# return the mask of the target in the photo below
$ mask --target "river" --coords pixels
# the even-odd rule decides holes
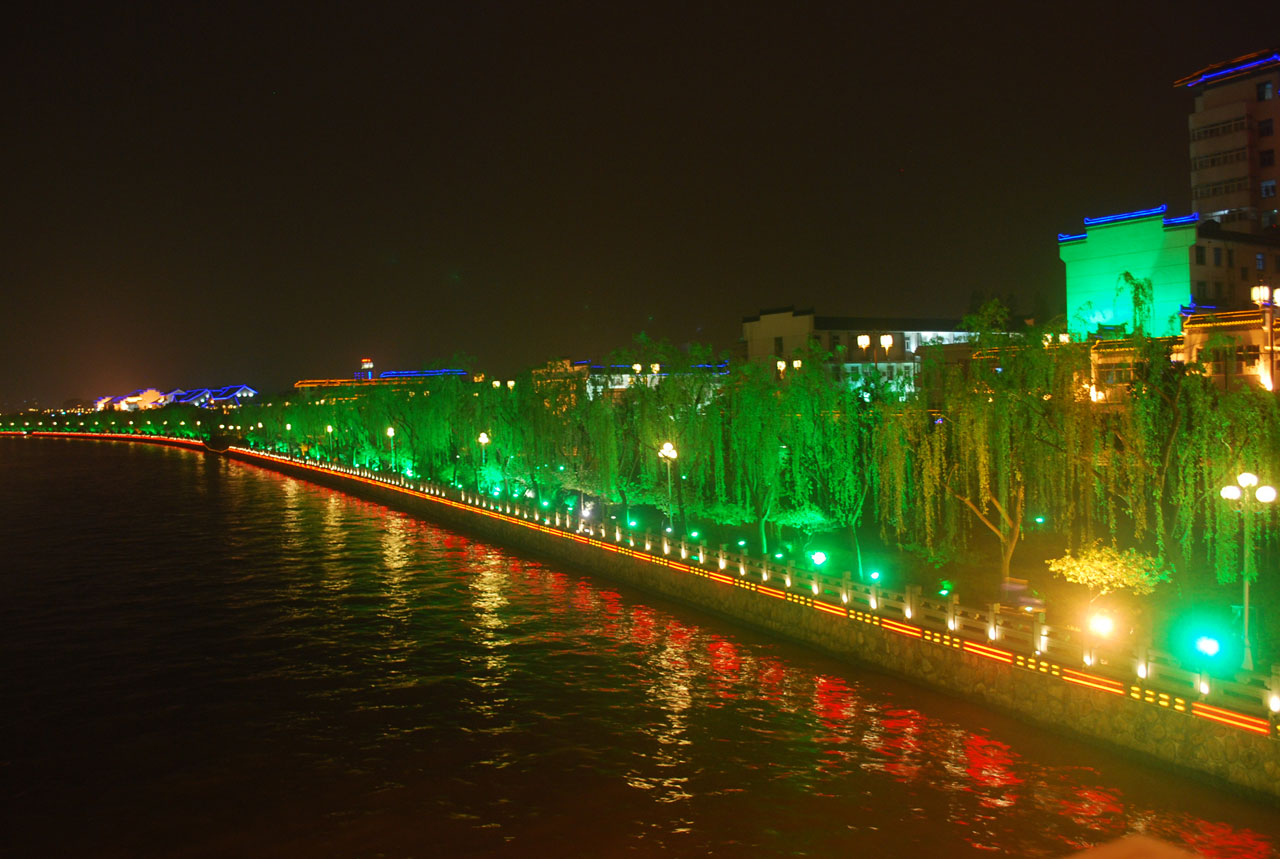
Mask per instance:
[[[0,692],[3,696],[5,838],[14,855],[173,856],[566,856],[665,855],[1055,856],[1138,831],[1217,857],[1269,856],[1280,846],[1280,813],[1183,775],[1144,764],[597,579],[518,556],[395,511],[249,465],[183,450],[120,443],[0,438]]]

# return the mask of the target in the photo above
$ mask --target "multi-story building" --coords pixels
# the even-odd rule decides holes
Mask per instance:
[[[1280,224],[1277,154],[1280,130],[1280,49],[1268,49],[1205,67],[1175,82],[1176,87],[1191,89],[1195,97],[1193,113],[1189,116],[1192,208],[1204,220],[1212,219],[1236,232],[1255,233]]]
[[[966,342],[972,335],[960,329],[959,320],[938,318],[889,318],[816,316],[812,309],[799,310],[789,307],[769,309],[743,319],[743,340],[747,360],[789,363],[812,343],[827,351],[854,379],[867,369],[878,370],[891,380],[901,380],[910,386],[918,366],[917,350],[926,345],[946,345]]]

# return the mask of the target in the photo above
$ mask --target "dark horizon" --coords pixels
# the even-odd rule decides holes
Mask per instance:
[[[615,8],[571,3],[529,8],[486,3],[343,13],[313,8],[25,5],[9,29],[11,148],[5,210],[6,311],[0,324],[0,406],[50,405],[145,387],[210,387],[243,382],[273,392],[300,378],[349,375],[364,355],[383,369],[416,369],[464,353],[499,377],[555,357],[600,358],[644,331],[655,337],[732,348],[743,316],[781,305],[812,307],[821,315],[960,317],[976,294],[1014,296],[1028,312],[1041,294],[1058,303],[1064,285],[1054,237],[1088,217],[1167,203],[1173,213],[1189,211],[1186,121],[1192,98],[1171,83],[1197,68],[1267,46],[1255,23],[1275,18],[1271,3],[1232,7],[1221,26],[1206,27],[1204,5],[1178,2],[1141,9],[1086,2],[1065,10],[1004,3],[976,14],[966,7],[896,7],[865,11],[794,3],[765,11],[724,6]]]

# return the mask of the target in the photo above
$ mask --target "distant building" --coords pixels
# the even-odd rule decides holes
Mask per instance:
[[[257,391],[246,385],[234,385],[216,389],[197,389],[189,391],[178,389],[163,393],[156,389],[141,389],[125,395],[102,397],[95,401],[95,407],[98,411],[109,409],[128,411],[156,408],[171,404],[213,408],[218,407],[236,407],[244,404],[258,395]]]
[[[1280,49],[1273,48],[1211,65],[1176,81],[1174,86],[1191,90],[1195,94],[1194,109],[1189,117],[1192,205],[1202,220],[1216,220],[1235,232],[1256,233],[1280,225],[1277,190],[1280,168],[1277,163],[1277,128],[1280,124]]]
[[[834,362],[841,364],[853,376],[861,375],[862,371],[876,369],[892,380],[912,380],[917,369],[921,347],[950,345],[968,341],[972,334],[960,329],[958,320],[942,318],[889,318],[817,316],[812,309],[799,310],[789,307],[765,310],[742,320],[746,360],[772,363],[780,361],[790,365],[812,342],[832,354]]]

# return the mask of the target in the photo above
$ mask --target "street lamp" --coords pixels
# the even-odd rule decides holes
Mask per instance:
[[[1224,485],[1219,492],[1224,500],[1238,503],[1237,508],[1244,516],[1243,591],[1243,670],[1253,671],[1253,664],[1249,631],[1249,601],[1251,577],[1255,574],[1252,546],[1253,513],[1260,512],[1260,505],[1266,505],[1276,500],[1277,490],[1269,485],[1259,485],[1259,478],[1254,473],[1244,472],[1238,475],[1236,484]]]
[[[333,425],[326,425],[326,431],[328,435],[328,443],[330,462],[333,462],[333,442],[332,437],[333,429]]]
[[[396,472],[395,451],[395,444],[394,440],[395,436],[395,431],[393,427],[387,427],[386,434],[390,440],[391,452],[391,467],[393,472]]]
[[[1263,282],[1251,287],[1251,300],[1264,310],[1264,315],[1267,337],[1267,362],[1268,372],[1264,387],[1271,391],[1275,391],[1274,330],[1274,306],[1271,288]]]
[[[673,462],[677,459],[678,453],[671,442],[665,442],[658,453],[660,459],[665,461],[667,467],[668,487],[668,519],[669,527],[674,528],[672,497],[672,488],[671,467]]]
[[[486,456],[487,446],[491,440],[487,433],[482,430],[477,439],[482,449],[482,456],[481,476],[482,478],[486,462]],[[478,479],[477,484],[481,483]],[[479,488],[483,489],[483,485]]]

